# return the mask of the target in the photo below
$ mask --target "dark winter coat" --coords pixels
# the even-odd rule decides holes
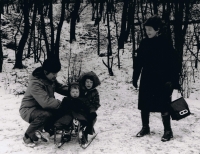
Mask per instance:
[[[101,83],[97,75],[92,71],[91,72],[87,72],[82,74],[78,80],[81,86],[81,97],[85,98],[86,99],[85,102],[86,106],[90,109],[90,112],[96,112],[96,111],[101,105],[100,106],[100,101],[99,94],[96,88],[96,87],[100,85]],[[93,85],[92,89],[87,90],[85,86],[85,80],[87,79],[91,79],[93,81]]]
[[[77,118],[78,120],[87,121],[87,117],[89,113],[89,109],[84,103],[83,99],[79,98],[73,98],[69,96],[70,97],[65,97],[62,102],[61,109],[63,111],[61,111],[63,115],[72,115],[73,118]]]
[[[59,109],[58,117],[59,117],[55,124],[54,124],[56,128],[61,129],[67,128],[69,127],[71,123],[74,118],[79,120],[83,125],[84,122],[86,126],[88,124],[87,120],[88,122],[87,118],[89,114],[89,109],[84,103],[84,99],[80,98],[81,97],[75,98],[71,97],[70,92],[72,87],[74,86],[79,87],[79,83],[77,82],[73,82],[69,84],[68,91],[68,97],[64,97],[62,101],[62,103]]]
[[[84,103],[89,109],[90,114],[92,112],[96,112],[99,107],[101,106],[100,103],[99,93],[98,93],[97,89],[93,89],[86,91],[84,95],[82,96],[86,99],[85,101]]]
[[[137,56],[135,60],[134,65],[133,82],[137,82],[139,78],[140,74],[141,74],[138,103],[138,109],[142,110],[146,110],[152,112],[161,112],[168,111],[169,104],[171,100],[170,93],[171,93],[166,85],[167,82],[171,82],[173,85],[177,85],[177,79],[178,75],[176,67],[177,67],[176,62],[175,50],[173,48],[172,44],[167,39],[162,36],[151,38],[146,38],[142,40],[139,47],[137,51]]]
[[[30,76],[29,79],[29,84],[22,100],[21,105],[19,111],[21,116],[25,121],[29,122],[31,112],[36,109],[39,108],[41,108],[49,110],[53,109],[57,109],[60,107],[61,103],[62,102],[56,99],[55,100],[54,92],[56,92],[60,94],[65,95],[68,93],[68,86],[60,84],[57,80],[53,82],[50,81],[45,77],[43,69],[40,67],[38,68],[36,68]]]

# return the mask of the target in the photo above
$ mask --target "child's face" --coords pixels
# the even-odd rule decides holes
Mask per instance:
[[[148,37],[148,38],[152,38],[156,36],[158,32],[159,31],[155,31],[153,27],[149,26],[145,26],[146,33]]]
[[[93,86],[93,81],[89,79],[86,79],[85,83],[85,87],[88,89],[91,89]]]
[[[80,96],[79,95],[80,93],[78,87],[77,89],[73,88],[72,88],[70,92],[70,94],[72,98],[76,98]]]

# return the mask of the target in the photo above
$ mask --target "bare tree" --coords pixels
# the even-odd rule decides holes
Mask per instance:
[[[15,63],[14,68],[17,68],[21,69],[27,67],[22,64],[22,59],[24,48],[28,38],[29,32],[29,4],[27,0],[24,0],[22,6],[23,10],[24,22],[24,28],[21,40],[20,41],[18,46],[16,55],[16,59]]]
[[[3,55],[2,42],[2,36],[1,23],[1,15],[2,9],[1,5],[2,7],[2,3],[0,0],[0,72],[2,72],[3,59]]]
[[[70,15],[71,16],[70,29],[70,43],[71,43],[76,40],[75,34],[76,26],[76,22],[79,17],[78,10],[79,12],[80,4],[80,0],[76,0],[74,6],[74,8]]]
[[[124,36],[124,42],[128,42],[128,38],[130,33],[132,20],[134,20],[133,15],[132,0],[129,0],[128,8],[127,17],[128,15],[127,19],[128,17],[127,24],[127,25]]]
[[[38,3],[40,4],[38,8],[38,11],[40,15],[40,19],[41,25],[40,26],[42,34],[44,38],[45,46],[46,48],[47,58],[50,58],[51,56],[50,49],[49,45],[48,38],[46,30],[46,26],[45,23],[43,10],[44,8],[44,4],[42,3]]]
[[[108,0],[107,1],[107,8],[106,13],[107,17],[106,15],[107,21],[107,28],[108,30],[107,35],[108,33],[107,37],[108,41],[107,50],[107,64],[102,60],[104,65],[108,68],[109,75],[112,76],[114,75],[112,69],[113,63],[112,50],[111,41],[110,28],[109,21],[110,23],[109,14],[109,9]]]
[[[36,18],[38,7],[38,3],[37,2],[39,1],[35,1],[34,7],[32,21],[31,26],[30,30],[31,28],[31,31],[29,41],[28,48],[27,57],[30,57],[31,51],[31,46],[32,42],[33,34],[35,34],[35,26]],[[34,42],[34,46],[35,48],[35,44]],[[35,37],[34,40],[35,42]],[[34,52],[36,51],[35,49]]]
[[[62,2],[61,15],[57,30],[57,34],[55,44],[55,55],[58,60],[59,58],[59,51],[60,37],[61,32],[63,23],[64,22],[65,8],[66,0],[62,0]]]
[[[121,30],[118,42],[118,47],[119,49],[123,49],[124,47],[124,40],[126,28],[127,23],[127,19],[125,18],[127,18],[127,14],[128,2],[127,0],[124,0],[123,9],[121,23]]]

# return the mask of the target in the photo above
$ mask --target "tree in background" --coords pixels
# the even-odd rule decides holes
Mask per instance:
[[[32,54],[30,50],[32,39],[35,43],[36,39],[35,41],[36,37],[33,38],[33,34],[35,34],[35,22],[37,14],[37,10],[38,10],[38,14],[40,17],[40,23],[38,29],[40,29],[43,39],[39,35],[40,35],[39,33],[37,39],[38,38],[40,37],[40,39],[36,42],[43,42],[40,40],[44,40],[45,46],[46,48],[47,58],[49,58],[53,57],[59,59],[59,48],[60,36],[65,14],[65,5],[67,0],[62,0],[61,3],[61,14],[60,19],[58,25],[56,25],[57,30],[56,37],[55,36],[55,25],[53,19],[53,0],[45,1],[47,0],[37,1],[39,0],[33,1],[22,0],[20,4],[21,4],[22,11],[23,15],[24,23],[22,36],[17,47],[16,60],[14,68],[18,68],[21,69],[25,67],[27,67],[22,64],[22,60],[24,48],[27,42],[29,36],[29,42],[28,55]],[[48,11],[49,24],[45,22],[45,15],[46,11],[44,8],[45,6],[49,6],[45,8],[49,10]],[[32,23],[30,25],[29,19],[32,9],[33,5],[34,6],[33,11]],[[38,50],[39,48],[35,48],[35,44],[34,42],[34,47],[33,53],[37,56]],[[38,57],[35,57],[35,61],[38,61]],[[51,35],[48,34],[50,33]]]
[[[123,49],[124,48],[125,36],[127,24],[127,12],[128,14],[127,10],[129,5],[129,1],[128,0],[124,0],[123,7],[122,17],[121,22],[121,31],[118,42],[118,47],[119,49]]]
[[[29,28],[29,12],[30,8],[29,1],[27,0],[22,0],[21,3],[22,10],[24,19],[24,28],[21,39],[18,46],[16,55],[16,59],[15,63],[14,68],[18,68],[20,69],[25,68],[27,67],[23,65],[22,62],[22,58],[25,45],[28,38],[30,26]]]
[[[80,6],[81,1],[79,0],[75,0],[74,8],[70,15],[71,19],[70,26],[70,43],[73,43],[71,42],[76,41],[75,30],[76,32],[76,22],[79,17],[79,13],[78,13]]]
[[[153,0],[110,0],[87,0],[87,3],[92,3],[94,7],[90,8],[93,15],[94,25],[98,25],[98,56],[100,53],[100,35],[99,24],[102,19],[104,24],[106,17],[109,22],[106,26],[108,31],[113,24],[108,24],[114,21],[116,26],[121,25],[115,28],[118,45],[118,59],[120,59],[119,50],[124,48],[124,44],[128,42],[129,36],[131,32],[133,55],[134,58],[135,51],[141,39],[145,37],[144,28],[142,24],[146,19],[155,14],[157,14],[162,17],[166,24],[166,33],[173,41],[176,50],[179,56],[179,65],[178,67],[181,78],[183,75],[183,60],[185,49],[190,50],[191,55],[196,58],[195,64],[197,67],[198,57],[198,53],[196,54],[189,46],[185,40],[188,35],[188,27],[195,23],[200,24],[200,19],[193,19],[194,14],[191,13],[194,7],[194,4],[200,3],[196,0],[181,1],[179,0],[175,1]],[[80,9],[82,1],[80,0],[62,0],[58,1],[50,0],[35,0],[37,1],[29,0],[9,0],[3,5],[1,12],[8,13],[9,5],[12,5],[22,17],[23,25],[18,24],[17,32],[22,34],[16,49],[16,62],[14,68],[24,68],[22,61],[23,52],[25,50],[25,45],[28,44],[28,55],[34,54],[35,62],[38,62],[42,51],[45,57],[46,54],[48,58],[55,57],[59,59],[59,52],[60,36],[65,14],[65,9],[72,1],[70,19],[70,43],[76,40],[75,33],[76,35],[76,22],[79,22]],[[111,44],[114,37],[112,28],[111,31],[107,38],[108,40],[107,56],[112,56],[112,51]],[[199,51],[199,38],[198,36],[199,32],[196,27],[192,30],[194,34],[191,34],[191,41],[196,43]],[[54,19],[53,14],[54,14],[53,9],[55,7],[54,3],[58,3],[61,8],[60,18]],[[121,16],[119,20],[115,18],[116,13]],[[117,66],[122,66],[119,61]],[[199,5],[196,5],[198,9],[199,11]],[[118,7],[115,7],[118,2]],[[37,28],[37,33],[35,28],[35,27]],[[118,37],[118,31],[120,34]]]
[[[2,35],[1,24],[1,20],[2,6],[3,6],[1,0],[0,2],[0,72],[2,72],[3,59],[3,55],[2,42]]]

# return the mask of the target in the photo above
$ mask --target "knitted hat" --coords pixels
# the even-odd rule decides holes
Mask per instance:
[[[78,89],[76,88],[80,89],[79,83],[77,82],[73,82],[69,84],[69,91],[73,88],[75,88]]]
[[[55,59],[46,59],[43,63],[42,67],[45,71],[53,73],[56,73],[60,71],[61,69],[61,64],[59,60]]]
[[[160,29],[162,25],[162,21],[160,17],[156,15],[155,15],[151,17],[145,21],[143,25],[145,26],[149,26],[153,27],[155,31],[156,31]]]
[[[67,96],[71,97],[70,93],[72,89],[79,89],[80,92],[80,87],[78,82],[71,82],[69,85],[68,89]]]

